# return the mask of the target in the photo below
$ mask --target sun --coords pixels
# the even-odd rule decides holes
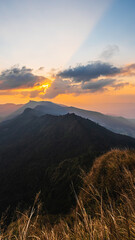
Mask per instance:
[[[47,89],[51,86],[51,82],[47,82],[49,83],[45,83],[40,86],[40,90],[41,88],[45,93]]]
[[[49,86],[49,84],[43,84],[42,87],[44,88],[48,88]]]

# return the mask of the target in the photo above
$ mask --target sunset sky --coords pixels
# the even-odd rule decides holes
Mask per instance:
[[[133,111],[135,111],[135,17],[135,0],[40,0],[25,0],[21,1],[15,0],[0,1],[0,104],[7,103],[25,103],[31,100],[40,101],[47,100],[59,103],[102,112],[112,114],[133,117]]]

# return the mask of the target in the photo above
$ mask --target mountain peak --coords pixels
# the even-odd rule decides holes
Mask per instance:
[[[37,101],[30,100],[30,101],[25,104],[32,103],[37,103]]]
[[[26,108],[23,113],[24,114],[28,113],[33,112],[33,109],[31,108]]]

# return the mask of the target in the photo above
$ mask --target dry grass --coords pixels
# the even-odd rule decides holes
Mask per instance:
[[[135,178],[134,171],[129,170],[128,165],[123,164],[122,167],[121,172],[118,171],[116,172],[122,175],[120,177],[126,181],[125,188],[123,183],[117,182],[117,185],[121,184],[119,185],[122,187],[119,193],[119,201],[115,201],[106,188],[106,196],[104,200],[103,192],[101,188],[97,189],[92,183],[92,177],[91,179],[93,168],[91,172],[89,178],[87,175],[84,179],[84,186],[78,198],[76,195],[77,201],[77,207],[71,212],[72,220],[69,218],[60,219],[59,223],[52,226],[49,221],[45,224],[41,224],[39,212],[40,206],[37,209],[36,204],[38,195],[31,209],[24,213],[18,215],[18,220],[10,224],[6,232],[2,233],[1,231],[1,240],[11,239],[24,240],[28,239],[53,240],[121,240],[131,240],[135,239]],[[124,156],[129,156],[125,150],[125,155],[122,156],[124,162]],[[99,158],[95,164],[101,165],[100,164]],[[115,149],[115,162],[117,158]],[[87,198],[89,203],[86,207]],[[90,203],[92,203],[93,209],[91,208]],[[111,169],[114,167],[110,164]],[[121,161],[119,157],[119,164]],[[110,169],[108,166],[108,172]],[[130,161],[129,165],[132,163]]]

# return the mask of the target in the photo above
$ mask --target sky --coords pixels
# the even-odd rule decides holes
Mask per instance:
[[[21,1],[15,0],[0,1],[0,104],[12,102],[17,104],[21,103],[25,103],[31,100],[41,101],[46,100],[68,105],[115,115],[120,115],[132,118],[135,117],[135,31],[134,25],[135,21],[135,0],[48,0],[25,0]]]

